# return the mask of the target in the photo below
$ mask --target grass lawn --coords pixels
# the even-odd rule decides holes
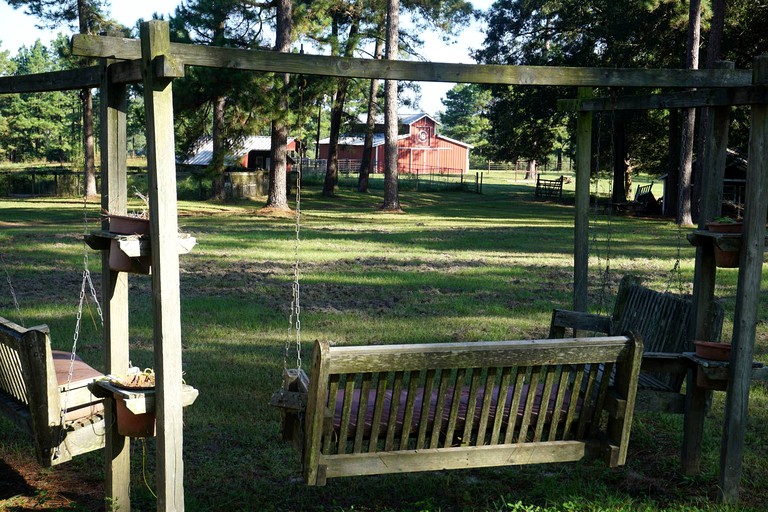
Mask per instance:
[[[197,237],[198,245],[180,260],[185,380],[201,391],[197,402],[185,411],[185,487],[187,511],[462,511],[765,510],[768,502],[768,396],[764,384],[753,385],[746,441],[741,510],[715,505],[724,393],[716,393],[707,422],[702,475],[688,478],[678,470],[683,418],[669,415],[636,415],[627,466],[611,470],[598,463],[546,465],[331,480],[325,488],[308,488],[301,483],[298,455],[279,439],[279,413],[268,406],[269,396],[280,386],[288,324],[295,245],[294,219],[259,216],[263,202],[180,203],[180,229]],[[315,187],[303,191],[300,253],[302,288],[302,349],[306,367],[313,340],[325,339],[344,344],[487,340],[546,337],[552,307],[569,307],[572,300],[573,206],[533,201],[533,186],[486,173],[482,195],[456,192],[400,194],[405,214],[379,214],[380,192],[363,195],[343,189],[335,199],[323,198]],[[18,298],[26,325],[49,324],[55,348],[71,350],[84,257],[82,199],[0,199],[0,252]],[[640,274],[653,289],[679,291],[677,276],[671,272],[679,251],[682,292],[691,292],[694,250],[674,224],[664,219],[609,216],[594,212],[589,295],[596,313],[609,310],[620,279],[626,273]],[[0,510],[92,510],[102,502],[102,454],[89,454],[52,471],[37,468],[29,439],[0,418],[0,482],[18,481],[0,485]],[[150,277],[130,275],[131,357],[137,367],[153,365]],[[133,510],[154,510],[154,440],[132,442]],[[103,368],[100,335],[93,307],[85,316],[77,353],[96,368]],[[730,339],[737,270],[719,271],[717,295],[725,301],[727,317],[723,338]],[[768,363],[768,310],[761,307],[755,359]],[[2,285],[0,315],[17,320],[7,283]],[[96,287],[100,290],[100,256],[86,251]],[[89,229],[97,229],[98,203],[88,204]],[[295,353],[288,354],[288,366],[295,365]]]

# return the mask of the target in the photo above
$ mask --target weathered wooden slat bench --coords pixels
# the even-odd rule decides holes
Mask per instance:
[[[323,485],[328,478],[389,473],[573,461],[587,457],[604,459],[610,466],[625,464],[642,353],[642,340],[634,335],[577,339],[363,346],[331,346],[323,341],[315,344],[310,379],[301,371],[289,370],[285,386],[271,401],[283,410],[283,435],[301,449],[305,481],[311,485]]]
[[[69,461],[74,456],[101,448],[105,441],[105,426],[102,401],[91,394],[87,385],[103,375],[75,357],[72,376],[68,385],[71,354],[67,352],[52,351],[48,327],[44,325],[26,329],[0,316],[0,411],[7,416],[16,424],[30,433],[34,441],[38,460],[42,466],[47,467]],[[61,410],[66,410],[62,423]]]
[[[565,176],[561,176],[558,178],[553,180],[547,179],[542,179],[541,176],[537,176],[537,179],[535,191],[535,198],[542,199],[562,199],[563,184],[565,180]]]
[[[694,305],[690,299],[667,293],[658,292],[642,286],[635,276],[624,276],[620,284],[612,315],[604,316],[558,309],[553,310],[549,338],[560,338],[566,335],[566,329],[574,329],[588,333],[613,335],[631,331],[642,337],[645,351],[639,383],[637,410],[684,413],[685,396],[681,389],[691,362],[682,355],[693,350],[691,322],[694,314]],[[724,310],[721,304],[716,302],[712,312],[712,332],[714,337],[711,341],[719,341],[723,324]]]
[[[650,184],[637,187],[633,201],[628,201],[616,203],[611,203],[611,208],[617,212],[640,213],[660,213],[660,206],[652,191],[654,183],[653,180]]]

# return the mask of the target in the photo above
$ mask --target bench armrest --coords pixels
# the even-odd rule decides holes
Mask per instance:
[[[613,328],[613,319],[609,316],[599,315],[582,312],[560,309],[554,309],[552,315],[549,334],[550,339],[565,338],[565,329],[572,329],[594,333],[612,334]]]
[[[644,371],[648,371],[662,373],[683,373],[690,367],[691,361],[679,353],[655,352],[648,352],[643,354],[643,358],[641,368]]]

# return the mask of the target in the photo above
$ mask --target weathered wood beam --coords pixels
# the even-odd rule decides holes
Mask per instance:
[[[157,448],[156,458],[157,511],[184,511],[183,471],[182,370],[180,304],[179,259],[176,247],[178,238],[178,213],[177,209],[172,92],[172,78],[158,78],[155,71],[158,57],[169,54],[169,31],[167,23],[154,20],[141,24],[141,55],[147,135],[147,156],[150,223],[150,234],[152,249],[152,282],[154,358],[156,377]]]
[[[93,66],[80,69],[30,74],[0,77],[0,94],[46,92],[99,87],[101,80],[101,66]]]
[[[561,111],[600,111],[665,109],[711,107],[762,104],[768,103],[768,88],[764,86],[753,86],[725,89],[711,89],[675,92],[636,96],[624,96],[613,98],[605,97],[582,100],[578,99],[566,99],[558,100],[557,108]]]
[[[593,114],[589,112],[579,112],[577,119],[575,210],[574,227],[574,281],[573,310],[584,312],[589,310],[588,288],[589,246],[589,189],[591,172],[592,150],[592,134]],[[591,88],[579,88],[579,98],[585,99],[591,97],[592,93]]]
[[[109,64],[105,60],[103,67],[100,102],[101,132],[100,146],[102,175],[101,186],[101,205],[103,209],[114,214],[124,214],[127,210],[127,90],[126,85],[112,82],[109,78],[114,67],[120,67],[122,63]],[[101,252],[104,314],[103,330],[105,366],[107,374],[123,375],[129,366],[130,356],[128,333],[129,325],[128,274],[111,270],[109,266],[109,249]],[[105,440],[105,481],[104,485],[106,510],[130,510],[130,446],[129,439],[119,434],[116,428],[109,428]],[[104,405],[108,424],[112,424],[116,415],[115,400],[105,400]],[[108,230],[108,220],[104,218],[102,227]]]
[[[744,221],[732,340],[732,350],[725,407],[725,421],[721,445],[719,488],[721,501],[728,504],[734,504],[738,502],[743,460],[746,426],[749,410],[749,397],[751,373],[760,302],[763,259],[765,247],[765,224],[768,202],[768,121],[768,105],[758,105],[751,108],[750,133]],[[756,84],[768,84],[768,54],[754,59],[754,80]]]
[[[357,78],[422,81],[523,85],[670,87],[738,87],[752,84],[749,70],[628,69],[528,66],[482,65],[424,62],[393,61],[300,54],[289,54],[264,51],[171,43],[169,53],[186,65],[270,72],[279,72]],[[140,57],[139,40],[91,35],[74,35],[72,41],[72,50],[74,55],[134,60]]]

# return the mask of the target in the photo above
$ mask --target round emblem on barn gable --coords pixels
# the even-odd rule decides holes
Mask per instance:
[[[424,143],[422,142],[426,142],[428,138],[428,134],[426,130],[420,130],[418,134],[418,141]]]

